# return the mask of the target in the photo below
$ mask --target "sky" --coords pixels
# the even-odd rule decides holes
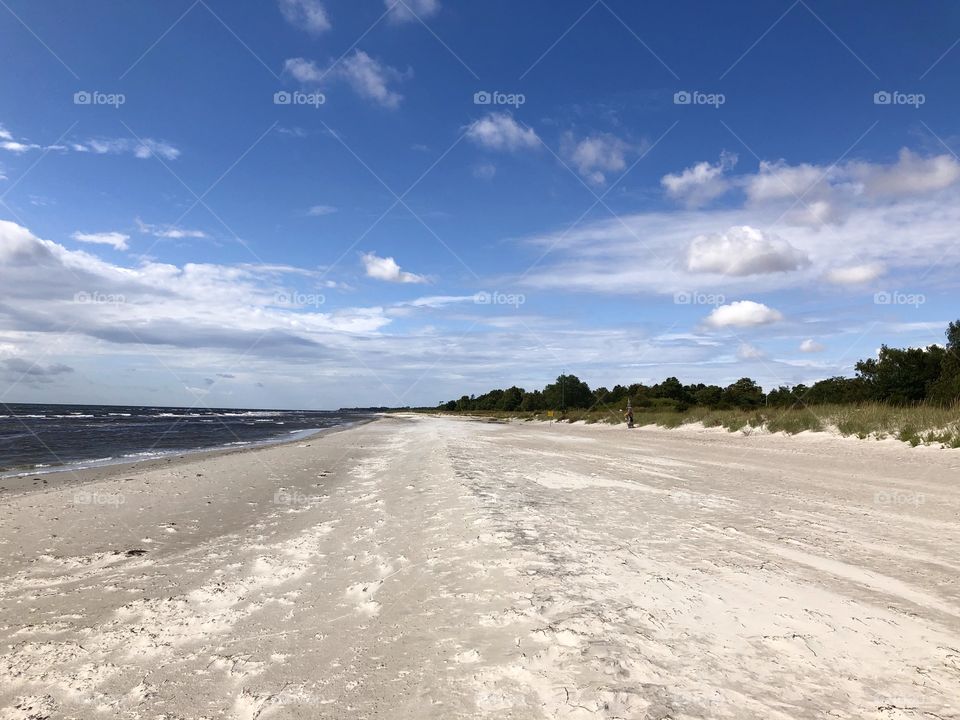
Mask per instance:
[[[263,0],[243,4],[224,0],[1,0],[0,22],[0,401],[325,409],[375,405],[427,405],[496,387],[540,388],[565,370],[597,387],[665,379],[726,384],[748,375],[769,388],[853,373],[857,360],[875,355],[879,347],[942,344],[947,323],[957,318],[960,205],[960,4],[936,0],[921,2],[790,0],[646,3],[617,0]]]

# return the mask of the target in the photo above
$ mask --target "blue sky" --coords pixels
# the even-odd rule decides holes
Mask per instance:
[[[955,318],[960,178],[957,73],[960,68],[960,6],[926,1],[921,13],[899,2],[692,2],[676,3],[407,0],[321,0],[90,2],[4,0],[0,12],[0,259],[0,400],[328,408],[344,405],[426,404],[511,383],[538,388],[566,369],[596,386],[663,379],[725,383],[750,375],[768,387],[851,373],[856,359],[873,355],[880,344],[925,345],[942,341],[945,324]]]

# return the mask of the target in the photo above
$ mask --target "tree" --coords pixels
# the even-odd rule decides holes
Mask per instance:
[[[548,408],[558,410],[569,408],[575,409],[588,408],[594,405],[594,398],[589,386],[574,375],[562,375],[557,378],[556,382],[545,387],[543,393]]]
[[[715,385],[702,385],[692,392],[696,404],[703,406],[714,408],[718,407],[722,403],[723,389]]]
[[[520,409],[524,395],[524,389],[513,386],[504,391],[497,405],[497,409],[510,412]]]
[[[724,389],[722,397],[722,403],[729,406],[740,408],[751,408],[758,407],[764,404],[764,395],[762,389],[751,378],[743,378]]]
[[[673,400],[679,405],[688,405],[692,403],[693,399],[679,380],[675,377],[669,377],[659,384],[654,386],[650,389],[650,393],[653,397]]]
[[[525,393],[521,402],[521,410],[528,412],[533,412],[545,410],[547,405],[542,392],[538,390],[536,391]]]
[[[872,399],[901,405],[920,402],[926,399],[940,378],[947,350],[941,347],[933,345],[925,349],[917,348],[897,349],[882,345],[877,358],[859,361],[855,367],[859,375],[869,386]]]
[[[937,380],[930,389],[930,400],[945,405],[953,405],[960,402],[960,321],[950,323],[946,333],[947,339],[946,352],[942,360],[940,374]]]

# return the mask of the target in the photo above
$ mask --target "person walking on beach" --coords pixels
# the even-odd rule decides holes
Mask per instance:
[[[627,425],[631,430],[634,426],[634,416],[632,407],[629,403],[626,410],[626,415]]]

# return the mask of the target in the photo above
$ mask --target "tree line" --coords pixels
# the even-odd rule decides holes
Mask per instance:
[[[743,378],[725,387],[700,383],[685,385],[673,376],[655,385],[634,384],[592,389],[576,376],[563,374],[542,390],[529,391],[515,386],[505,389],[496,389],[479,396],[466,396],[440,404],[439,408],[446,411],[562,411],[568,409],[611,409],[623,407],[628,399],[635,408],[672,409],[683,411],[695,406],[717,409],[749,409],[764,406],[788,407],[799,404],[849,404],[867,402],[878,402],[896,405],[927,403],[950,406],[960,402],[960,321],[951,322],[946,332],[946,346],[932,345],[925,348],[893,348],[883,345],[877,357],[858,361],[854,377],[832,377],[810,385],[781,386],[767,393],[751,378]]]

